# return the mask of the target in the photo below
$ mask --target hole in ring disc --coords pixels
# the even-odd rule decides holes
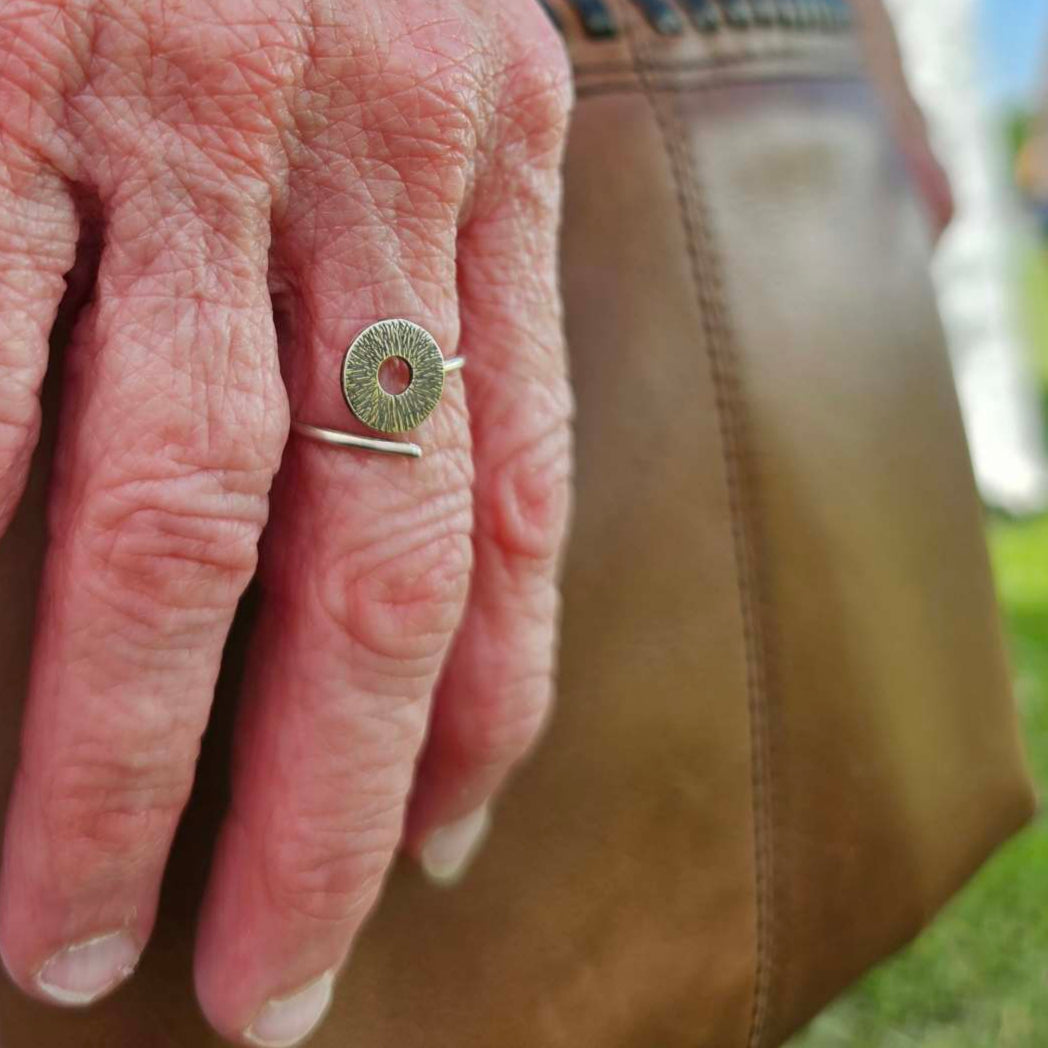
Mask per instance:
[[[378,379],[381,386],[388,394],[396,396],[404,393],[410,385],[412,380],[412,370],[410,365],[403,357],[391,356],[380,365]]]
[[[443,355],[432,336],[424,328],[407,320],[393,319],[375,323],[366,328],[354,339],[345,356],[342,373],[343,391],[348,407],[360,421],[379,432],[396,433],[414,429],[426,419],[440,401],[445,376]],[[400,392],[392,392],[383,385],[383,368],[392,358],[403,362],[410,374],[410,379]]]

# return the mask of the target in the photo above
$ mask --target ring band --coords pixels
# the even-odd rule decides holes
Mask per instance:
[[[349,447],[419,458],[422,454],[422,448],[416,443],[386,440],[368,437],[343,431],[314,426],[293,420],[291,427],[293,431],[303,437],[334,446]]]
[[[465,358],[458,356],[445,359],[432,335],[418,324],[395,317],[372,324],[358,334],[348,348],[343,361],[341,382],[344,399],[353,415],[370,428],[382,434],[406,432],[416,428],[430,415],[441,399],[445,376],[464,367]],[[423,452],[418,444],[365,436],[293,420],[291,429],[301,436],[335,446],[348,447],[418,458]],[[383,366],[390,361],[398,361],[407,367],[409,376],[405,389],[392,394],[381,385],[380,376]]]

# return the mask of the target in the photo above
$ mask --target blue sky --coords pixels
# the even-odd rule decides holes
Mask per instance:
[[[1048,72],[1048,0],[978,0],[978,38],[981,52],[980,60],[987,77],[988,94],[993,105],[1031,103],[1041,90]]]

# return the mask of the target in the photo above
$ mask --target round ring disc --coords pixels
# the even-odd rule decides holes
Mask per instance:
[[[353,341],[345,356],[342,372],[343,392],[350,410],[365,425],[383,433],[399,433],[414,429],[426,419],[441,400],[445,375],[443,355],[432,336],[421,326],[403,319],[390,319],[377,322],[364,329]],[[409,368],[410,376],[406,389],[392,395],[380,385],[380,372],[384,362],[397,358],[403,360]]]

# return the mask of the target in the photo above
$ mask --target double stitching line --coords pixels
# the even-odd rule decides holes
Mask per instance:
[[[771,803],[771,735],[767,705],[767,654],[761,614],[759,557],[754,529],[754,498],[750,491],[748,427],[733,348],[733,338],[717,253],[710,228],[709,209],[682,133],[676,94],[663,92],[651,80],[657,67],[637,45],[632,24],[624,19],[633,65],[656,120],[675,184],[714,390],[727,485],[738,597],[744,632],[747,701],[749,710],[755,858],[756,948],[753,997],[747,1048],[761,1048],[770,1025],[771,995],[776,965],[775,890],[775,842]]]

